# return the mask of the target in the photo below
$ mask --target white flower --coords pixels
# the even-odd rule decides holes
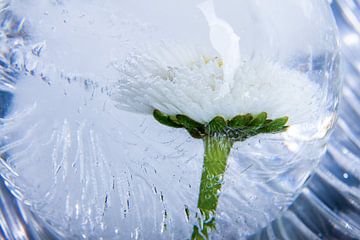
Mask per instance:
[[[206,123],[218,115],[228,119],[240,114],[267,112],[270,119],[289,116],[289,124],[296,124],[317,116],[321,101],[320,87],[309,79],[305,74],[295,70],[287,69],[279,64],[264,60],[250,61],[243,61],[236,70],[233,81],[232,88],[224,97],[221,93],[221,89],[224,83],[223,62],[213,51],[204,52],[190,47],[182,47],[178,45],[170,46],[165,44],[157,49],[147,50],[138,54],[134,54],[126,59],[119,69],[120,77],[115,86],[112,97],[116,102],[118,108],[125,110],[151,114],[155,108],[168,115],[183,114],[199,122]]]

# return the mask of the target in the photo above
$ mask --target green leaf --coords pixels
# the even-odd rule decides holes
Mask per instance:
[[[196,130],[200,132],[200,133],[204,133],[204,125],[200,123],[199,123],[192,119],[184,115],[176,115],[176,118],[179,124],[180,124],[184,127],[191,132],[194,130]]]
[[[166,126],[176,128],[182,128],[183,126],[177,123],[173,118],[174,117],[168,116],[170,115],[165,114],[158,110],[154,110],[153,115],[156,120],[160,123]]]
[[[246,126],[253,120],[253,116],[251,114],[248,114],[244,115],[239,115],[231,119],[228,124],[230,126],[228,127],[237,128],[241,128]]]
[[[259,128],[266,122],[267,118],[267,113],[263,112],[264,113],[261,113],[255,116],[255,117],[249,124],[249,126],[256,128]]]
[[[227,124],[224,118],[220,116],[219,116],[217,117],[216,117],[212,120],[211,120],[207,126],[207,132],[211,134],[212,133],[223,133],[227,126]]]

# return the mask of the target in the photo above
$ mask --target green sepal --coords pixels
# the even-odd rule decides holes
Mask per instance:
[[[236,116],[230,120],[226,121],[221,115],[214,118],[207,124],[200,123],[184,115],[167,115],[158,110],[154,110],[153,114],[155,119],[162,124],[170,127],[179,128],[185,128],[192,137],[196,139],[202,139],[206,136],[225,136],[233,142],[242,141],[259,134],[274,134],[284,132],[289,128],[286,125],[288,121],[288,117],[284,117],[273,120],[267,118],[267,113],[264,112],[257,115],[248,114]]]
[[[242,128],[248,126],[249,123],[253,120],[253,116],[251,114],[248,114],[244,115],[239,115],[233,118],[228,122],[228,126],[231,128]]]
[[[177,123],[173,117],[174,116],[170,116],[166,114],[165,114],[158,110],[154,110],[153,113],[154,118],[160,123],[166,126],[176,128],[180,128],[184,127],[182,125]]]
[[[227,129],[227,124],[226,120],[222,117],[220,116],[218,116],[209,122],[209,123],[206,128],[206,133],[211,135],[214,134],[218,134],[225,133],[226,127]]]
[[[255,116],[253,120],[251,120],[251,122],[249,124],[250,127],[258,128],[262,127],[265,123],[267,119],[267,113],[263,112],[264,113],[261,113]]]
[[[201,133],[205,132],[204,131],[204,125],[200,123],[199,123],[192,119],[184,115],[176,115],[176,118],[179,124],[180,124],[189,131],[197,130],[198,131]]]
[[[288,117],[283,117],[274,120],[264,125],[260,130],[263,133],[277,133],[281,132],[286,131],[288,127],[286,125],[289,119]]]
[[[202,139],[204,136],[204,134],[197,129],[196,128],[194,129],[187,129],[188,132],[193,138],[198,139]]]

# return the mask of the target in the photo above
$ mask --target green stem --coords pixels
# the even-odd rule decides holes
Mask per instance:
[[[193,240],[208,240],[208,230],[215,229],[215,215],[223,180],[227,165],[227,160],[234,142],[241,142],[251,137],[261,134],[275,134],[284,132],[289,128],[287,127],[288,117],[284,117],[272,120],[268,118],[266,112],[255,115],[252,114],[238,115],[230,119],[225,120],[222,116],[215,116],[209,123],[201,123],[196,121],[185,115],[168,115],[158,110],[154,110],[153,115],[158,122],[164,125],[175,128],[183,128],[187,130],[193,138],[204,140],[205,150],[205,155],[201,180],[200,191],[198,202],[198,208],[202,216],[196,216],[199,221],[199,225],[195,226],[192,237]]]
[[[225,136],[218,137],[214,136],[207,136],[204,138],[205,152],[202,176],[201,178],[200,191],[198,202],[198,207],[202,215],[199,219],[199,226],[194,226],[194,231],[192,237],[193,240],[201,240],[208,239],[208,230],[215,229],[215,214],[218,203],[219,195],[222,186],[223,180],[227,165],[227,160],[234,142]]]

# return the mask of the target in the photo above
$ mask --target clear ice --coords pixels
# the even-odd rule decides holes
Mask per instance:
[[[0,152],[2,168],[1,172],[8,181],[15,195],[29,205],[36,214],[67,235],[93,238],[150,239],[187,239],[191,234],[196,220],[195,216],[204,151],[202,142],[191,138],[182,130],[169,129],[160,125],[150,116],[121,111],[115,107],[110,98],[113,80],[117,78],[117,68],[121,58],[135,41],[142,45],[155,40],[160,30],[153,24],[142,22],[124,10],[116,0],[97,1],[37,0],[9,1],[2,1],[0,43],[1,56],[0,63],[1,72],[0,89],[5,116],[0,119]],[[327,131],[334,118],[332,104],[312,124],[316,129],[316,134],[303,134],[303,126],[294,127],[288,134],[258,137],[242,143],[237,143],[231,153],[218,208],[217,231],[212,234],[215,239],[224,236],[228,239],[243,237],[264,226],[292,203],[323,153]],[[162,1],[169,12],[160,12],[171,16],[177,7]],[[331,77],[328,72],[320,71],[313,78]],[[329,57],[321,64],[326,65]]]

